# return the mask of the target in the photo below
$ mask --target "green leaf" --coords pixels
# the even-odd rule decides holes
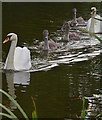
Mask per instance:
[[[32,115],[33,120],[37,120],[37,115],[35,110],[34,112],[33,110]]]
[[[86,113],[85,106],[85,99],[83,97],[82,102],[82,109],[81,116],[81,120],[84,120],[85,116],[85,111]]]
[[[36,111],[36,107],[35,102],[33,97],[31,95],[31,99],[32,99],[35,111]]]
[[[16,118],[17,120],[17,117],[13,114],[14,113],[10,111],[10,110],[0,103],[0,107],[1,107],[7,111],[11,116],[12,118]]]
[[[93,17],[93,18],[97,20],[102,21],[102,19],[97,18]]]
[[[101,113],[97,115],[96,118],[98,118],[102,116],[102,113]]]
[[[12,117],[12,116],[5,113],[0,113],[0,115],[4,116],[11,119],[15,119],[13,118]]]
[[[92,32],[85,30],[87,29],[79,28],[82,30],[88,33],[93,36],[101,42],[102,42],[102,40],[97,36],[93,33],[90,33]]]
[[[33,97],[31,95],[32,102],[33,100],[34,109],[36,109],[32,112],[32,116],[33,120],[37,120],[37,112],[35,102]]]
[[[26,120],[29,120],[26,114],[21,107],[16,101],[17,100],[15,100],[6,92],[1,89],[0,88],[0,92],[1,92],[7,96],[18,108]]]

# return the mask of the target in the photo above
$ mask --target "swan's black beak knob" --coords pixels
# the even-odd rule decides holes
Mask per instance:
[[[8,35],[10,36],[7,36],[3,42],[4,43],[8,42],[10,39],[12,35]]]
[[[8,42],[10,39],[8,36],[3,42],[4,43]]]

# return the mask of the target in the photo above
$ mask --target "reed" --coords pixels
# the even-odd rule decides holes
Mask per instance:
[[[31,97],[34,107],[34,111],[32,113],[32,118],[33,120],[37,120],[37,111],[34,99],[31,95]]]
[[[0,92],[7,96],[18,108],[19,110],[22,114],[26,120],[29,120],[28,116],[26,114],[19,104],[18,105],[17,101],[12,98],[8,93],[1,89],[0,88]],[[4,113],[0,113],[0,115],[4,116],[10,119],[14,119],[13,120],[16,118],[16,120],[19,120],[16,115],[3,105],[0,103],[0,107],[4,109],[5,111],[9,113],[9,114]],[[32,113],[32,120],[37,120],[37,111],[34,99],[31,95],[31,97],[34,107],[34,111]]]
[[[93,36],[97,39],[102,43],[102,41],[98,36],[93,33],[92,33],[89,31],[85,29],[81,28],[80,27],[81,30],[86,32]]]
[[[89,31],[85,29],[82,28],[80,29],[88,33],[93,36],[101,42],[102,42],[102,40],[97,36],[93,33],[92,33]],[[102,21],[102,19],[97,18],[93,17],[93,18],[97,20]]]
[[[101,113],[97,115],[96,118],[102,118],[102,113]]]
[[[15,119],[13,118],[12,117],[12,116],[5,113],[0,113],[1,116],[4,116],[10,119]]]
[[[102,19],[97,18],[93,17],[93,18],[97,20],[102,21]]]
[[[8,115],[4,113],[0,113],[1,115],[6,116],[9,118],[16,118],[17,120],[17,117],[13,114],[14,113],[10,111],[10,110],[0,103],[0,107],[1,107],[11,115]]]
[[[85,106],[85,99],[83,97],[82,102],[82,109],[81,116],[81,120],[84,120],[85,118],[86,111]]]
[[[29,120],[28,117],[24,111],[21,107],[17,102],[16,100],[13,99],[11,96],[6,92],[4,90],[0,89],[0,92],[7,96],[18,108],[26,120]],[[2,115],[12,119],[16,118],[16,119],[19,119],[9,109],[2,105],[1,103],[0,105],[3,109],[5,109],[9,114],[5,114],[5,113],[0,113],[0,115]],[[10,115],[9,115],[10,114]]]

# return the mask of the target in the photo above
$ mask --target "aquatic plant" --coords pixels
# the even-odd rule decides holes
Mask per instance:
[[[102,21],[102,19],[97,18],[93,17],[93,18],[97,20]]]
[[[0,89],[0,92],[7,96],[18,108],[19,110],[22,114],[26,120],[29,120],[28,116],[26,114],[19,104],[18,104],[16,100],[13,99],[15,98],[13,98],[6,92],[4,90]],[[10,110],[0,103],[0,107],[1,107],[9,113],[10,114],[4,113],[0,113],[0,115],[4,116],[11,119],[17,118],[15,119],[19,120],[15,114],[14,116],[14,113],[10,111]],[[37,120],[37,115],[35,103],[33,97],[31,97],[33,102],[34,108],[35,109],[32,113],[32,118],[33,120]]]
[[[16,118],[17,119],[17,117],[13,114],[13,112],[10,111],[8,108],[6,108],[5,106],[0,103],[0,107],[2,107],[3,109],[6,110],[9,114],[6,114],[6,113],[0,113],[0,115],[10,118],[10,119]],[[10,114],[10,115],[9,115]]]
[[[32,102],[33,100],[34,109],[35,109],[32,113],[32,118],[33,120],[37,120],[37,112],[35,102],[32,96],[31,95]]]
[[[102,120],[102,113],[101,113],[97,115],[96,118],[101,118]]]
[[[85,29],[81,28],[81,30],[86,32],[93,36],[101,42],[102,42],[102,41],[98,36],[93,33],[92,33],[89,31]]]
[[[102,40],[97,36],[93,33],[85,29],[82,28],[80,29],[88,33],[93,36],[101,42],[102,42]],[[93,18],[97,20],[102,21],[102,19],[97,18],[93,17]]]
[[[17,102],[17,101],[12,98],[8,93],[1,89],[0,88],[0,92],[1,92],[9,98],[18,108],[26,120],[28,120],[28,117],[24,111],[21,107]],[[10,115],[3,113],[0,114],[7,117],[8,117],[12,119],[14,118],[19,119],[12,113],[14,112],[12,112],[7,108],[1,104],[1,107],[4,109],[9,113],[10,113]]]
[[[86,111],[85,106],[85,98],[83,98],[82,101],[82,109],[81,116],[81,120],[84,120],[85,118]]]

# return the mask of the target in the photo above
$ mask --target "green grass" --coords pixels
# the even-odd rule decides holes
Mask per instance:
[[[93,36],[101,42],[102,42],[102,41],[98,36],[93,33],[92,33],[89,31],[85,29],[81,28],[81,30],[86,32]]]
[[[32,96],[31,97],[34,107],[34,111],[32,113],[32,118],[33,120],[37,120],[37,111],[36,107],[35,102]]]
[[[102,19],[100,19],[93,17],[93,18],[97,20],[102,21]]]
[[[6,92],[4,90],[0,89],[0,92],[7,96],[17,107],[22,114],[24,118],[27,120],[29,120],[29,118],[28,118],[27,114],[24,112],[24,110],[21,108],[21,106],[17,103],[17,101],[13,99],[11,96]],[[7,118],[13,119],[16,118],[18,120],[20,119],[16,115],[14,115],[14,113],[9,110],[8,108],[7,108],[5,106],[0,103],[0,107],[3,108],[7,113],[0,113],[0,115],[7,117]],[[34,105],[34,108],[35,110],[32,112],[32,120],[37,120],[37,112],[36,112],[36,106],[33,97],[32,97],[33,105]],[[7,114],[8,113],[8,114]]]
[[[0,92],[1,92],[9,98],[18,108],[26,120],[29,120],[28,117],[24,111],[21,107],[17,102],[17,101],[12,98],[9,94],[1,89],[0,88]],[[11,111],[11,115],[9,115],[13,118],[11,119],[16,118],[17,118]],[[6,108],[4,109],[8,112],[9,111],[10,112],[8,108],[6,110]],[[5,108],[3,106],[0,107]]]
[[[83,97],[82,102],[82,109],[81,116],[81,120],[84,120],[85,118],[86,111],[85,106],[85,99]]]
[[[93,33],[92,33],[89,31],[85,29],[82,28],[80,29],[88,33],[93,36],[101,42],[102,42],[102,40],[97,36]],[[93,17],[93,18],[97,20],[102,21],[102,19],[100,19]]]
[[[96,118],[101,118],[102,117],[102,113],[101,113],[97,115]]]

